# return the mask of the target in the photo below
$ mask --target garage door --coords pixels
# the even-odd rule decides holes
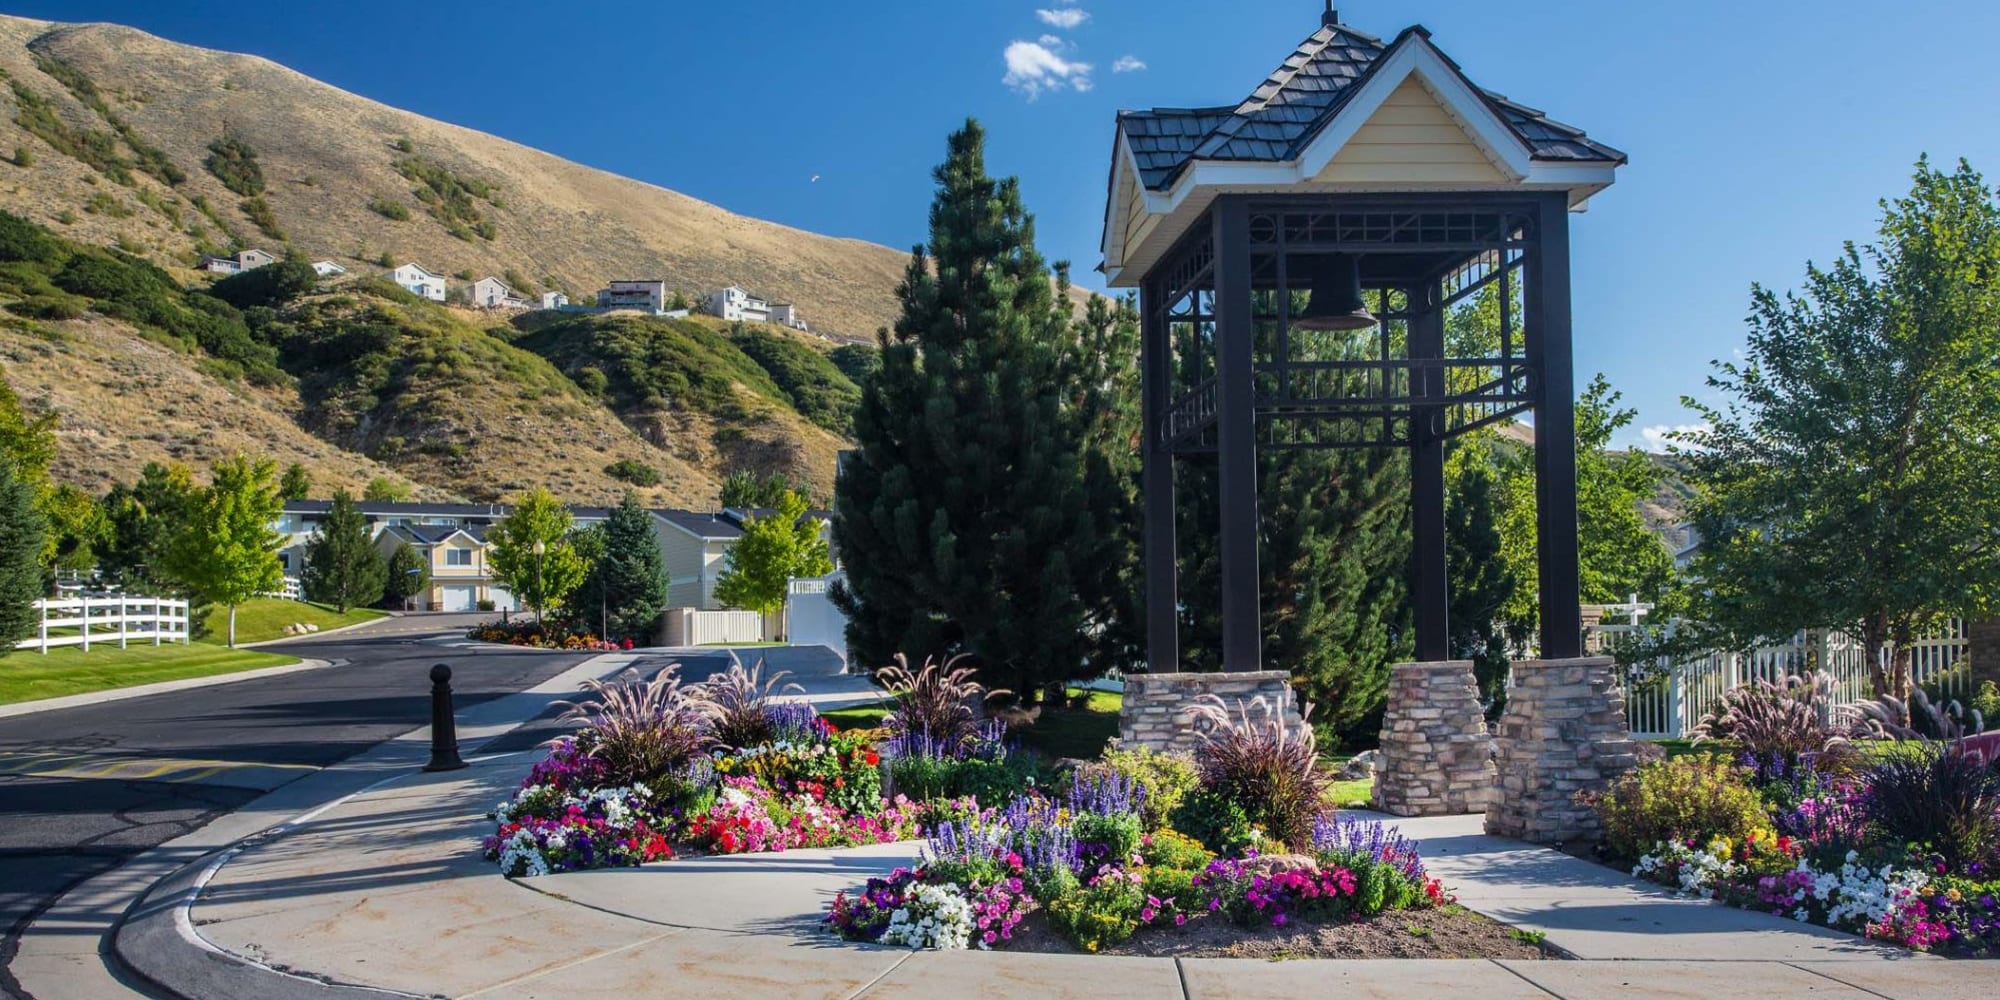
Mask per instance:
[[[497,586],[488,586],[489,599],[494,603],[494,609],[498,611],[517,611],[521,609],[513,594],[506,588]]]
[[[442,595],[442,610],[449,612],[468,612],[474,610],[477,585],[446,585],[441,587]]]

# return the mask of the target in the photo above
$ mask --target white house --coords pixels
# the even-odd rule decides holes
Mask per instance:
[[[331,260],[321,260],[313,263],[313,268],[316,274],[322,278],[336,276],[346,273],[346,268]]]
[[[446,301],[446,281],[444,276],[431,273],[419,264],[413,262],[399,266],[390,272],[390,277],[396,284],[421,297],[440,302]]]
[[[474,282],[471,288],[471,302],[476,307],[490,309],[526,309],[528,304],[499,279],[489,275]]]
[[[751,294],[744,289],[736,286],[730,286],[710,294],[704,304],[704,311],[727,321],[771,322],[771,308],[768,302]]]
[[[668,298],[665,280],[614,280],[597,294],[598,308],[608,310],[637,310],[656,315],[665,311]]]
[[[540,299],[540,308],[546,310],[561,309],[570,303],[565,293],[558,291],[541,292]]]
[[[201,269],[216,273],[233,274],[274,263],[279,258],[261,249],[251,248],[239,252],[233,256],[223,257],[208,255],[203,256],[198,264]]]
[[[770,322],[800,330],[809,330],[808,324],[799,315],[795,306],[788,303],[771,303],[768,308]]]

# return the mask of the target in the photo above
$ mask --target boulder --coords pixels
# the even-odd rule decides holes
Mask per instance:
[[[1295,854],[1271,854],[1259,856],[1245,863],[1249,871],[1261,874],[1270,875],[1296,871],[1315,874],[1320,870],[1317,862],[1311,857]]]
[[[1356,755],[1344,764],[1335,776],[1336,780],[1343,781],[1365,780],[1374,778],[1379,756],[1379,750],[1367,750]]]

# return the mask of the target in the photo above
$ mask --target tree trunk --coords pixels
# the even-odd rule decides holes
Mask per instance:
[[[233,602],[229,607],[227,635],[227,646],[231,649],[236,648],[236,613],[237,607]]]
[[[1912,683],[1914,652],[1913,629],[1906,619],[1894,627],[1893,634],[1895,652],[1890,664],[1891,670],[1890,682],[1896,697],[1906,703],[1910,700]]]
[[[1870,676],[1871,696],[1878,698],[1894,694],[1882,655],[1888,641],[1888,624],[1882,616],[1872,616],[1863,623],[1861,636]]]

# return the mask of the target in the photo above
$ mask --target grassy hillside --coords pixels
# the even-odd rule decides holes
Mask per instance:
[[[0,16],[0,207],[35,218],[87,243],[121,246],[161,263],[187,265],[204,249],[290,245],[316,258],[335,257],[351,269],[374,268],[380,256],[419,261],[437,273],[512,274],[521,292],[563,288],[575,298],[614,278],[664,278],[673,288],[696,293],[734,283],[798,306],[817,328],[856,339],[892,320],[894,287],[907,260],[902,252],[860,241],[832,238],[740,216],[671,191],[578,165],[502,139],[401,111],[334,88],[262,59],[178,45],[120,25],[70,25]]]

